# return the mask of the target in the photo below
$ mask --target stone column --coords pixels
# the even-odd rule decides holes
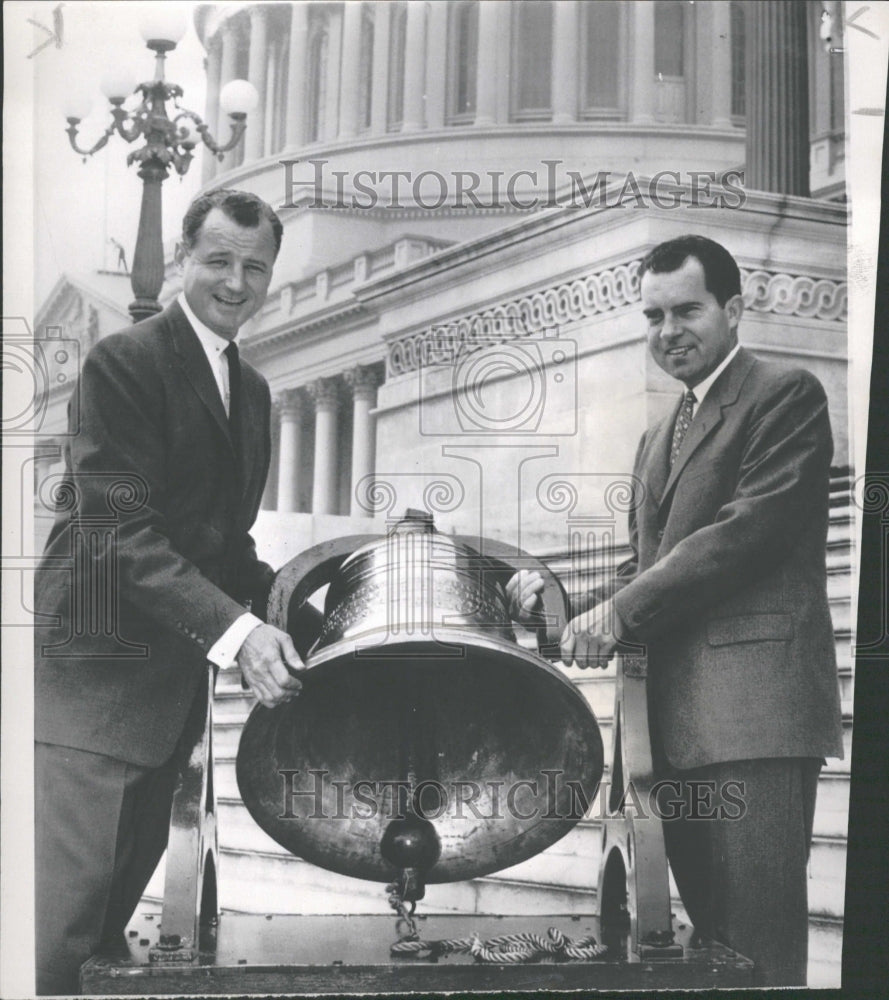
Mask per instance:
[[[358,0],[347,0],[344,4],[343,41],[341,67],[339,137],[344,138],[354,137],[358,132],[359,94],[359,79],[363,4]]]
[[[227,20],[221,27],[222,43],[220,78],[220,89],[237,76],[237,59],[238,37],[234,26],[231,20]],[[217,139],[222,145],[228,141],[230,135],[229,118],[220,112]],[[234,166],[237,149],[225,154],[222,163],[218,161],[215,169],[216,173],[228,170]],[[249,121],[248,128],[253,122]]]
[[[267,47],[267,9],[262,5],[251,5],[249,9],[250,27],[248,78],[261,97],[256,109],[248,117],[247,128],[245,136],[245,162],[261,158],[264,152],[266,79],[268,54]]]
[[[731,79],[732,67],[731,34],[731,3],[716,3],[710,5],[712,21],[711,85],[712,91],[712,116],[711,123],[715,126],[725,128],[731,127]]]
[[[654,106],[655,98],[654,77],[655,57],[654,59],[655,35],[654,25],[655,4],[646,0],[636,0],[632,7],[633,25],[633,51],[631,119],[636,124],[648,124],[654,122]]]
[[[288,59],[289,74],[288,81],[286,132],[286,146],[289,148],[302,146],[305,138],[305,90],[308,24],[308,4],[299,2],[292,5]]]
[[[572,123],[577,120],[578,90],[579,10],[575,0],[561,0],[554,5],[554,18],[552,68],[553,122],[557,124]]]
[[[371,128],[373,135],[386,133],[388,108],[388,82],[390,31],[390,4],[385,0],[378,0],[374,7],[374,44],[372,74]]]
[[[755,3],[747,5],[746,114],[747,123],[745,185],[746,189],[800,196],[809,196],[809,129],[808,112],[807,5],[789,0],[772,0],[766,4]]]
[[[475,124],[479,126],[487,126],[495,123],[497,119],[497,62],[496,54],[499,48],[498,31],[499,8],[501,4],[494,2],[482,2],[479,4],[478,27],[479,36],[478,45],[476,84],[476,107]]]
[[[303,393],[299,390],[291,390],[283,393],[280,402],[280,425],[277,511],[298,511],[299,503],[302,470],[301,440],[305,410]]]
[[[306,386],[315,407],[315,448],[312,514],[335,514],[337,476],[338,450],[337,432],[339,397],[339,387],[336,378],[321,378]]]
[[[207,61],[207,93],[204,119],[208,126],[213,137],[219,139],[219,100],[221,69],[221,43],[218,35],[214,35],[208,42]],[[217,162],[213,154],[206,147],[202,146],[202,183],[207,183],[214,175]]]
[[[406,29],[404,95],[402,132],[419,130],[424,126],[425,116],[425,63],[426,5],[424,0],[415,0],[408,4]]]
[[[447,69],[447,55],[448,3],[432,3],[429,9],[426,55],[426,124],[428,128],[440,128],[444,125],[445,113]]]
[[[374,367],[368,366],[358,366],[345,373],[345,379],[352,393],[353,407],[353,427],[350,512],[352,516],[371,516],[371,511],[366,510],[357,500],[359,483],[367,476],[371,475],[375,468],[375,420],[371,413],[376,401],[376,390],[380,380]]]

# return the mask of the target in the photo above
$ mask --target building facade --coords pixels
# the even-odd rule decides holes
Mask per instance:
[[[835,501],[828,561],[844,706],[851,720],[851,553],[845,263],[844,106],[841,23],[836,3],[652,2],[441,0],[203,5],[194,22],[206,50],[207,121],[214,136],[224,132],[217,98],[226,81],[246,76],[262,95],[241,145],[220,162],[204,157],[203,187],[247,187],[277,207],[284,223],[284,241],[266,306],[242,334],[242,352],[268,379],[274,396],[273,464],[256,533],[261,553],[277,567],[318,540],[379,529],[409,506],[432,509],[439,529],[509,541],[548,561],[574,593],[588,588],[626,552],[626,488],[641,431],[674,404],[677,390],[648,357],[639,301],[637,265],[652,244],[693,230],[728,246],[742,267],[745,305],[740,341],[761,355],[809,367],[827,388],[835,439]],[[235,684],[221,686],[217,715],[223,843],[222,902],[244,910],[262,884],[262,908],[387,910],[380,887],[338,879],[284,856],[243,814],[230,772],[246,704]],[[593,908],[600,825],[593,815],[555,847],[519,867],[469,884],[430,887],[427,907],[496,912],[583,912]],[[816,983],[839,979],[849,755],[826,770],[819,799],[810,901]],[[614,674],[593,678],[573,673],[607,731]],[[179,290],[171,264],[165,298]],[[281,872],[302,888],[290,899]]]

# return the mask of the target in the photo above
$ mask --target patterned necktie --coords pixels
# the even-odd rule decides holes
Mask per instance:
[[[696,399],[694,392],[689,389],[685,394],[675,422],[670,453],[670,468],[674,465],[676,458],[692,421]]]
[[[234,342],[230,342],[223,352],[227,356],[229,375],[229,398],[228,417],[233,440],[237,446],[239,439],[240,415],[240,383],[241,377],[238,347]]]

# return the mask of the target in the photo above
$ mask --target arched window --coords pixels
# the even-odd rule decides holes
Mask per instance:
[[[391,130],[399,130],[403,121],[404,97],[404,83],[407,7],[405,2],[398,2],[393,4],[390,16],[390,40],[388,86],[387,128]]]
[[[359,67],[359,84],[358,127],[359,131],[367,131],[371,125],[373,78],[374,22],[372,9],[365,5],[362,18],[360,44]]]
[[[730,18],[731,44],[731,116],[740,119],[746,115],[745,73],[746,27],[743,5],[738,2],[732,2]]]
[[[471,120],[475,113],[477,76],[479,5],[478,0],[462,0],[451,7],[449,23],[449,120],[457,122]]]
[[[620,105],[621,56],[622,52],[621,19],[623,5],[609,0],[589,0],[581,6],[583,41],[583,72],[581,96],[581,111],[586,116],[595,116],[604,112],[616,112]]]
[[[524,0],[513,6],[513,40],[512,63],[513,95],[513,118],[520,119],[547,118],[551,116],[552,109],[551,88],[553,33],[553,10],[551,0]]]
[[[327,79],[328,73],[328,50],[329,42],[327,24],[318,24],[311,35],[308,49],[307,72],[307,94],[308,104],[307,127],[307,143],[315,142],[324,138],[326,129]]]

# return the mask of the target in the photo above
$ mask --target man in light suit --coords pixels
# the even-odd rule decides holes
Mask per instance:
[[[655,770],[683,805],[666,804],[664,835],[671,867],[686,908],[699,935],[719,940],[754,960],[759,985],[805,984],[808,928],[806,870],[819,770],[825,756],[842,756],[841,723],[833,633],[826,591],[826,545],[832,440],[825,392],[812,374],[759,360],[737,344],[743,308],[738,265],[724,247],[702,236],[685,236],[657,246],[640,264],[641,295],[651,354],[658,365],[687,388],[669,416],[643,434],[634,462],[642,496],[629,518],[631,558],[618,569],[608,599],[577,610],[561,641],[564,662],[604,666],[623,641],[647,648],[650,724]],[[509,583],[514,603],[528,612],[536,603],[540,581],[526,572]],[[726,808],[720,789],[744,799],[743,810]]]
[[[62,497],[73,498],[73,506],[59,512],[37,578],[34,603],[39,617],[35,659],[36,924],[38,993],[77,993],[79,966],[100,946],[118,941],[165,847],[180,738],[190,709],[205,690],[208,660],[221,669],[237,661],[245,682],[268,708],[298,693],[301,662],[288,635],[261,621],[274,571],[258,559],[249,531],[257,513],[269,463],[270,394],[266,381],[231,349],[241,325],[264,305],[282,235],[281,221],[267,204],[246,192],[218,190],[195,200],[185,215],[178,256],[184,291],[164,312],[99,342],[86,358],[80,378],[79,408],[72,408]],[[115,527],[81,545],[83,534],[103,519]]]

